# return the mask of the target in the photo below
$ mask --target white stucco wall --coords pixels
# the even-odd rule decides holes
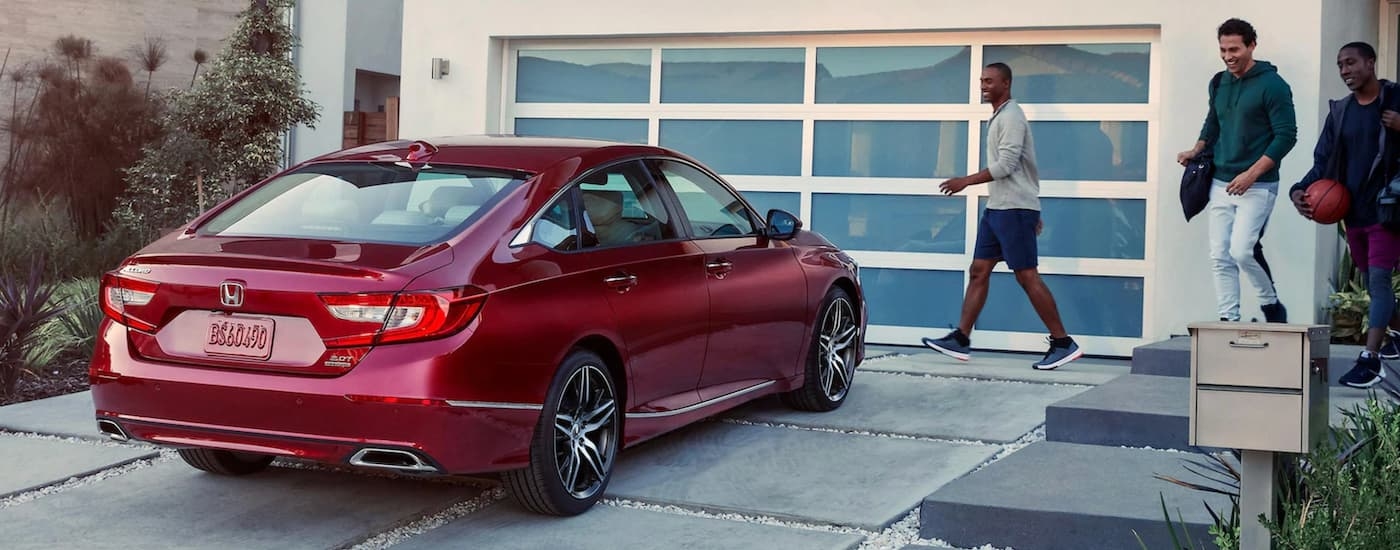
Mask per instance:
[[[1311,149],[1320,126],[1321,88],[1336,96],[1335,69],[1322,71],[1333,63],[1336,41],[1343,35],[1363,32],[1368,18],[1374,22],[1374,0],[1242,0],[1224,5],[1208,0],[1077,0],[1073,2],[1009,0],[993,3],[971,3],[958,0],[869,0],[859,8],[845,2],[798,0],[709,0],[611,0],[605,4],[543,0],[505,3],[492,0],[404,0],[403,66],[412,68],[402,81],[402,137],[499,131],[502,38],[680,35],[1009,29],[1152,28],[1160,30],[1160,110],[1157,147],[1150,151],[1158,171],[1155,208],[1156,238],[1146,340],[1185,333],[1187,323],[1216,317],[1207,251],[1205,218],[1184,223],[1176,193],[1181,169],[1174,162],[1176,153],[1194,144],[1205,112],[1206,86],[1211,75],[1222,68],[1215,33],[1217,24],[1230,17],[1243,17],[1261,32],[1256,58],[1273,62],[1293,87],[1299,123],[1299,145],[1281,163],[1284,185],[1300,178],[1308,168]],[[1302,220],[1281,198],[1264,241],[1282,297],[1295,323],[1319,319],[1326,292],[1318,261],[1330,262],[1333,230]],[[434,56],[451,59],[451,75],[437,81],[419,75]],[[1245,315],[1262,317],[1246,283]]]
[[[348,97],[346,85],[346,55],[347,43],[354,38],[347,36],[347,0],[317,0],[300,2],[295,7],[296,30],[300,40],[297,63],[308,98],[320,106],[321,112],[315,130],[299,127],[293,131],[292,148],[292,161],[297,162],[341,148],[342,112]]]
[[[375,111],[383,96],[397,88],[377,80],[358,86],[355,71],[362,70],[388,75],[400,75],[403,10],[399,2],[380,0],[316,0],[299,2],[296,8],[297,32],[302,44],[298,52],[298,63],[309,97],[322,107],[322,116],[314,130],[302,127],[295,130],[292,142],[292,160],[297,162],[340,149],[342,145],[343,112],[353,110],[356,97],[363,97],[361,111]]]
[[[401,58],[400,46],[403,32],[403,10],[400,2],[380,0],[349,0],[348,6],[346,43],[347,47],[346,66],[351,68],[351,78],[355,69],[359,69],[394,75],[400,74]],[[426,74],[426,66],[422,72]]]

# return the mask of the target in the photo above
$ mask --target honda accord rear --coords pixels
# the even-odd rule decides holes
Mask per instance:
[[[190,466],[222,475],[253,474],[280,456],[416,474],[500,473],[521,505],[539,513],[569,515],[584,512],[604,494],[621,449],[773,393],[798,410],[829,411],[843,404],[862,356],[865,309],[855,261],[785,211],[758,215],[741,195],[693,159],[665,148],[604,142],[491,136],[422,142],[392,141],[326,155],[256,185],[139,251],[102,279],[101,298],[104,316],[90,373],[98,429],[112,437],[174,447]]]

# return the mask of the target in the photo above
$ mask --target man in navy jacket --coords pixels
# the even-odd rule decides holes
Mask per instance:
[[[1380,358],[1393,359],[1400,358],[1399,336],[1400,318],[1391,281],[1400,259],[1400,235],[1382,225],[1377,215],[1376,200],[1378,192],[1395,173],[1394,130],[1400,130],[1400,116],[1392,109],[1400,89],[1395,83],[1378,80],[1375,73],[1376,54],[1373,47],[1363,42],[1354,42],[1341,47],[1337,59],[1339,75],[1352,93],[1345,98],[1331,101],[1328,115],[1314,152],[1314,165],[1305,177],[1290,189],[1290,198],[1300,214],[1309,219],[1313,217],[1306,192],[1308,186],[1319,179],[1327,178],[1343,183],[1351,195],[1350,207],[1344,221],[1348,245],[1354,264],[1366,275],[1370,305],[1365,350],[1361,352],[1354,367],[1340,379],[1344,385],[1362,388],[1371,387],[1386,376]],[[1382,348],[1381,344],[1388,332],[1391,340]]]

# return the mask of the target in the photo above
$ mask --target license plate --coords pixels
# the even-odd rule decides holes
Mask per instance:
[[[238,317],[220,314],[210,315],[208,330],[206,332],[204,351],[211,355],[232,356],[267,360],[271,354],[275,326],[274,320],[266,318]]]

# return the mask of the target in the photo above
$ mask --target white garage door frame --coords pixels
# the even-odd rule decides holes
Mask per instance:
[[[852,178],[812,176],[813,126],[820,120],[968,121],[968,167],[978,167],[982,138],[979,124],[991,116],[988,106],[976,104],[864,105],[815,103],[816,48],[863,46],[971,46],[971,65],[974,77],[982,64],[983,46],[1041,44],[1141,43],[1150,45],[1148,103],[1124,104],[1027,104],[1022,106],[1031,121],[1135,121],[1147,123],[1146,181],[1042,181],[1042,197],[1137,199],[1145,201],[1144,259],[1041,258],[1042,274],[1123,276],[1143,279],[1143,336],[1156,334],[1154,267],[1158,237],[1156,206],[1159,193],[1159,137],[1161,53],[1159,33],[1154,29],[1077,29],[1025,31],[852,33],[761,36],[629,37],[589,38],[572,37],[503,39],[499,133],[514,133],[514,118],[617,118],[649,120],[649,143],[657,145],[662,119],[802,120],[802,171],[800,176],[725,175],[725,179],[743,191],[799,192],[803,219],[810,219],[813,193],[876,193],[874,189],[853,186]],[[804,100],[801,104],[677,104],[660,102],[662,48],[747,48],[752,47],[794,47],[806,49]],[[650,99],[649,103],[514,103],[517,52],[538,49],[649,49],[651,53]],[[986,195],[986,186],[971,186],[965,193],[968,204],[966,253],[952,254],[852,251],[863,267],[930,270],[966,271],[976,233],[978,199]],[[1045,334],[978,330],[977,347],[1043,352]],[[1144,338],[1093,336],[1075,336],[1089,353],[1130,357],[1132,348],[1147,342]],[[871,325],[868,339],[873,343],[917,345],[920,338],[944,329]],[[880,178],[879,194],[938,195],[939,178]],[[969,98],[981,97],[976,79],[969,79]],[[1003,263],[996,271],[1009,272]]]

